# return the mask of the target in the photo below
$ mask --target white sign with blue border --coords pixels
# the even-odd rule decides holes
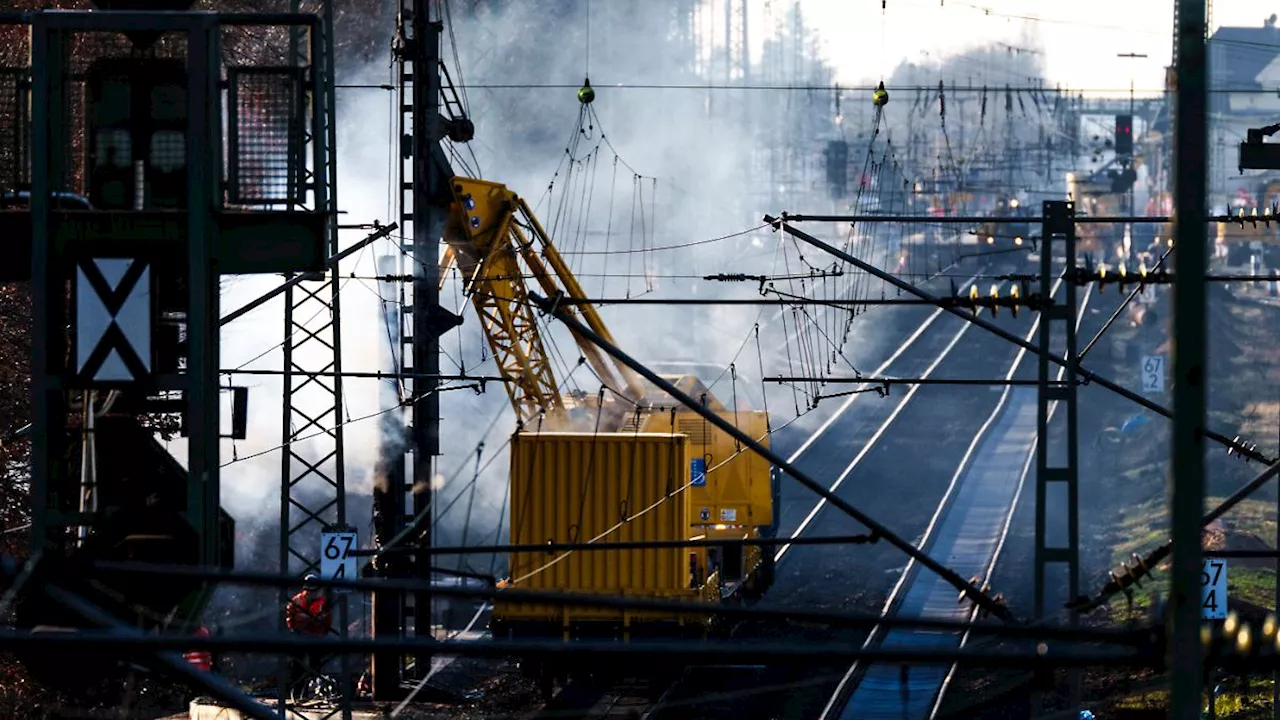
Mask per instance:
[[[706,484],[706,463],[705,458],[695,458],[691,460],[691,487],[704,487]]]

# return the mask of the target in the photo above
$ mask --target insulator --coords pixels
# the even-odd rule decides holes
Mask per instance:
[[[889,94],[885,88],[882,80],[873,94],[873,105],[877,107],[883,107],[889,100]]]
[[[1135,563],[1137,567],[1140,567],[1144,574],[1150,571],[1145,561],[1137,552],[1132,553],[1132,559]]]
[[[1240,628],[1240,622],[1238,614],[1234,611],[1228,613],[1223,625],[1224,634],[1227,636],[1233,636]]]
[[[1263,638],[1269,640],[1276,634],[1277,628],[1277,622],[1276,617],[1273,613],[1269,613],[1265,619],[1262,628]]]
[[[1252,648],[1252,632],[1249,625],[1245,623],[1240,628],[1236,636],[1236,652],[1243,654],[1248,654]]]
[[[585,78],[583,87],[579,89],[577,96],[580,102],[585,105],[591,103],[595,98],[595,90],[590,86],[589,78]]]

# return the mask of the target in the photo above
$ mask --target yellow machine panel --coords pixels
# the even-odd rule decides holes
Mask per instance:
[[[624,364],[618,363],[585,337],[571,332],[583,360],[609,393],[567,393],[556,376],[529,293],[565,300],[560,306],[609,343],[617,343],[525,200],[501,184],[456,176],[450,182],[452,201],[444,236],[441,282],[449,269],[457,269],[487,339],[500,376],[523,428],[541,432],[519,432],[512,440],[510,473],[510,541],[514,544],[716,541],[716,546],[629,549],[515,552],[510,559],[510,576],[502,585],[509,589],[689,601],[689,611],[628,611],[557,604],[518,603],[499,596],[490,626],[495,636],[571,636],[577,633],[669,634],[705,633],[711,626],[716,606],[728,598],[758,599],[773,582],[772,554],[736,541],[770,535],[775,529],[776,480],[769,464],[687,409],[670,410],[671,398]],[[767,445],[768,416],[735,400],[728,406],[694,375],[683,372],[664,376],[706,408]]]
[[[640,433],[517,433],[511,444],[510,540],[516,544],[575,542],[682,541],[691,538],[690,497],[684,490],[689,472],[689,441],[685,435]],[[702,548],[655,549],[512,553],[509,588],[603,594],[643,598],[701,600],[719,596],[706,590],[718,585],[718,578],[707,576],[706,550]],[[614,609],[513,603],[497,601],[493,617],[500,622],[558,621],[566,626],[577,621],[610,620],[625,623],[670,618],[671,613],[629,612]]]
[[[689,435],[691,459],[701,458],[706,477],[702,482],[695,481],[690,489],[692,520],[694,526],[702,529],[753,528],[770,525],[774,522],[771,465],[757,454],[738,445],[733,438],[692,411],[683,410],[676,413],[674,432]],[[721,411],[716,414],[768,447],[768,416],[763,411]],[[645,432],[658,432],[671,429],[670,416],[655,414],[647,420]]]

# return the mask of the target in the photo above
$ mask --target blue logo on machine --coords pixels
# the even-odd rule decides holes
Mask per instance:
[[[711,516],[710,508],[701,508],[699,515],[702,521],[709,521]]]
[[[691,486],[696,487],[704,487],[706,484],[706,462],[704,458],[696,458],[691,460]]]

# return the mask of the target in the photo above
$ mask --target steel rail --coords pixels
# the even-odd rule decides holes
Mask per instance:
[[[787,224],[786,220],[765,215],[765,220],[790,235],[856,266],[898,288],[924,299],[936,300],[935,296],[847,253],[807,233]],[[1082,367],[1075,361],[1076,371],[1088,383],[1094,383],[1126,398],[1157,414],[1172,419],[1172,412],[1148,399]],[[941,305],[942,309],[982,328],[1039,356],[1041,352],[1038,346],[1026,341],[991,323],[958,308]],[[1202,428],[1200,433],[1247,458],[1268,464],[1275,462],[1249,445],[1235,441],[1217,432]],[[1050,354],[1048,360],[1061,367],[1067,367],[1067,359]]]
[[[905,411],[919,387],[912,387],[884,420],[827,489],[833,493],[872,450],[900,414]],[[963,323],[923,372],[926,378],[941,364],[971,327]],[[800,537],[825,506],[827,500],[819,499],[791,534],[792,539]],[[791,545],[783,545],[774,556],[775,564],[780,562],[789,550]],[[846,394],[852,398],[841,407],[846,407],[860,392],[854,391]],[[930,321],[939,316],[942,311],[938,310],[931,316]],[[887,367],[892,359],[877,369],[877,373]],[[800,449],[806,449],[813,438]],[[792,460],[801,453],[797,451]]]
[[[848,515],[937,574],[994,615],[1006,621],[1014,620],[1008,608],[994,600],[960,576],[918,549],[880,523],[829,491],[772,450],[763,446],[753,438],[641,364],[581,323],[558,306],[557,302],[531,292],[529,297],[542,311],[555,317],[577,334],[595,344],[602,350],[643,377],[718,428],[774,465]]]
[[[1005,411],[1012,395],[1012,387],[1006,387],[997,403],[983,423],[977,428],[951,479],[947,492],[939,502],[932,519],[923,534],[920,546],[931,548],[936,539],[935,529],[941,532],[942,518],[951,512],[956,500],[960,496],[962,482],[973,465],[976,454],[991,430]],[[859,688],[869,667],[867,663],[855,663],[845,674],[823,711],[822,719],[843,716],[847,705]],[[895,618],[902,604],[913,589],[919,570],[914,564],[909,564],[900,575],[880,614],[881,619]],[[892,629],[886,625],[877,625],[861,645],[864,649],[882,646]],[[1025,349],[1020,349],[1009,362],[1004,380],[1012,381],[1027,354]],[[1027,339],[1033,337],[1044,319],[1037,315],[1026,335]],[[1056,295],[1065,283],[1060,278],[1050,290],[1050,295]],[[1088,302],[1086,298],[1077,315],[1076,322],[1080,322],[1085,314]],[[1006,522],[1000,529],[997,545],[1001,544],[1009,526]],[[981,575],[984,580],[990,579],[990,562],[986,572]],[[975,607],[970,614],[970,623],[979,610]],[[1012,507],[1006,515],[1011,517]]]
[[[988,565],[982,576],[986,578],[992,577],[1001,555],[1028,477],[1036,457],[1037,451],[1033,444],[1028,450],[1020,472],[1015,491],[1004,519],[997,546],[995,547]],[[936,696],[929,716],[930,720],[936,717],[942,707],[942,703],[953,679],[956,668],[952,666],[944,678]],[[1076,332],[1081,328],[1091,296],[1088,290],[1081,302],[1079,314],[1076,319]],[[1055,400],[1048,408],[1048,421],[1052,421],[1059,406]],[[961,648],[966,646],[972,635],[966,631],[962,636],[960,643]],[[1061,381],[1067,369],[1059,367],[1056,380]],[[968,621],[973,622],[977,616],[977,610],[970,612]],[[1026,351],[1020,350],[1016,364],[1020,363]]]
[[[1200,434],[1227,447],[1229,451],[1247,459],[1266,463],[1269,467],[1206,515],[1202,522],[1202,528],[1257,490],[1280,471],[1280,461],[1269,458],[1257,451],[1255,446],[1233,440],[1220,433],[1201,427]],[[854,257],[807,233],[787,225],[785,221],[765,215],[765,221],[793,236],[825,251],[907,292],[926,299],[933,297],[925,291]],[[1077,374],[1088,383],[1095,383],[1160,415],[1172,420],[1173,412],[1080,366],[1078,358],[1075,362]],[[941,308],[1039,356],[1039,348],[984,320],[954,308],[943,306]],[[1092,598],[1083,595],[1070,605],[1082,612],[1087,612],[1099,606],[1112,596],[1129,586],[1122,580],[1109,582]],[[1168,557],[1173,547],[1170,540],[1145,557],[1144,563],[1151,567]],[[1051,354],[1048,359],[1059,367],[1067,367],[1067,360]]]
[[[941,309],[935,309],[907,338],[904,342],[899,344],[889,358],[873,371],[872,375],[879,375],[887,370],[902,355],[913,346],[926,331],[942,314]],[[852,405],[856,398],[855,394],[847,400],[810,435],[788,459],[789,462],[794,462],[800,458],[818,438],[826,432]],[[974,275],[959,286],[961,290],[977,280],[978,275]]]

